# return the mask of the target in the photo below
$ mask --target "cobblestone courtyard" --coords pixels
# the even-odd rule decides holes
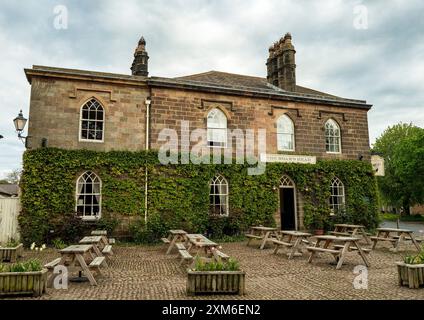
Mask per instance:
[[[165,246],[114,246],[114,253],[109,264],[109,268],[103,269],[104,277],[98,279],[98,287],[92,287],[87,283],[70,283],[68,290],[57,290],[49,288],[46,294],[37,299],[135,299],[139,300],[154,299],[316,299],[424,299],[424,290],[416,290],[399,287],[397,283],[397,272],[394,262],[402,259],[402,256],[412,249],[412,245],[404,246],[400,253],[389,252],[388,248],[381,245],[369,255],[370,262],[368,290],[355,290],[352,283],[356,275],[353,272],[354,267],[363,262],[356,253],[350,253],[341,270],[335,270],[331,256],[323,254],[316,258],[312,264],[308,264],[306,255],[289,261],[282,250],[278,255],[272,254],[272,249],[259,250],[256,245],[246,246],[246,242],[222,243],[222,251],[239,260],[242,269],[246,271],[246,295],[242,297],[238,296],[207,296],[187,297],[185,293],[186,278],[184,268],[180,266],[177,254],[165,255]],[[48,249],[40,253],[25,250],[25,260],[36,256],[45,263],[59,256],[56,250]]]

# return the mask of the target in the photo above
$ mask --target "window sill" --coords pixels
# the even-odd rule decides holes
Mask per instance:
[[[94,140],[88,139],[81,139],[81,138],[77,141],[81,142],[85,142],[92,143],[90,142],[95,143],[104,143],[104,140],[96,140],[92,139]]]

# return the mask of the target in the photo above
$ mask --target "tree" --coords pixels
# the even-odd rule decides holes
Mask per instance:
[[[376,141],[374,145],[373,151],[379,153],[385,160],[385,177],[378,177],[379,188],[382,199],[388,204],[397,207],[403,207],[405,214],[409,214],[409,209],[412,205],[424,203],[424,129],[413,125],[401,123],[391,127],[388,127],[380,137]]]
[[[7,173],[6,180],[11,184],[18,184],[19,182],[22,171],[21,169],[13,169],[8,175]]]

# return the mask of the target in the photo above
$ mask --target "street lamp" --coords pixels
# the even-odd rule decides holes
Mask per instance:
[[[28,137],[22,136],[22,133],[25,127],[27,120],[23,115],[22,111],[21,109],[17,117],[13,120],[15,127],[16,130],[18,134],[18,138],[21,139],[22,142],[25,143],[24,140]]]

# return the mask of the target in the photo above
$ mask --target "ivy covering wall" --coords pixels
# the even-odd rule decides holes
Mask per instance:
[[[267,164],[265,174],[253,176],[247,174],[248,165],[231,164],[225,165],[210,164],[166,165],[159,164],[156,152],[124,152],[120,151],[102,152],[83,150],[65,150],[53,148],[43,148],[24,152],[24,169],[21,182],[22,194],[22,211],[19,218],[22,238],[25,243],[48,241],[57,230],[72,231],[73,223],[78,224],[83,222],[72,222],[75,205],[75,191],[77,178],[85,171],[90,170],[96,173],[102,180],[102,217],[96,226],[112,229],[118,224],[121,217],[130,216],[134,222],[130,228],[135,238],[142,242],[151,242],[156,240],[171,228],[182,228],[191,232],[208,232],[217,237],[227,234],[241,233],[248,225],[261,223],[265,225],[274,225],[273,215],[278,209],[278,188],[281,175],[286,174],[291,177],[304,200],[304,223],[306,227],[311,228],[322,226],[329,228],[334,221],[365,224],[370,230],[378,225],[378,199],[375,178],[370,164],[366,162],[340,160],[318,161],[316,165],[275,163]],[[209,181],[218,173],[225,177],[229,184],[229,218],[213,218],[208,215],[209,201]],[[346,209],[342,214],[330,219],[330,209],[328,203],[331,179],[336,176],[344,183],[346,195]],[[144,224],[144,186],[146,165],[148,170],[148,224]],[[93,224],[86,227],[94,228]]]

